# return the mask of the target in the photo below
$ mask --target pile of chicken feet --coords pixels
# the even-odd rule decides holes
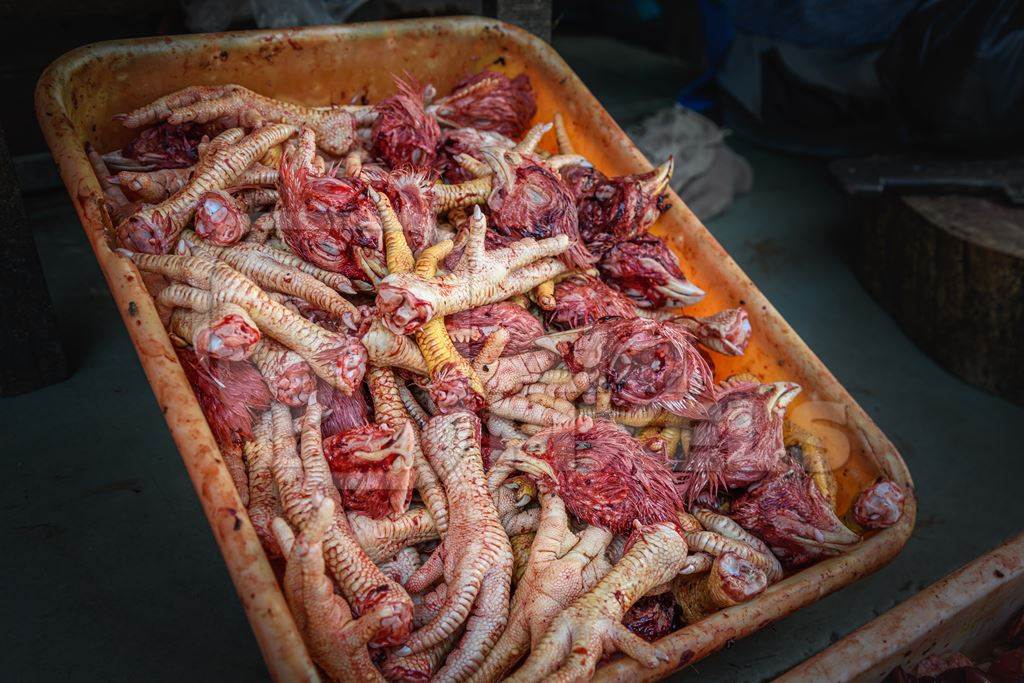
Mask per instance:
[[[235,85],[189,87],[118,118],[138,134],[123,149],[103,155],[87,149],[102,183],[118,247],[141,270],[259,537],[281,573],[281,585],[314,662],[332,680],[583,680],[615,650],[650,667],[671,661],[658,639],[723,607],[750,600],[791,570],[850,548],[864,531],[894,524],[902,513],[903,491],[883,480],[863,492],[844,522],[835,513],[836,484],[821,442],[784,415],[799,386],[742,375],[715,381],[714,356],[743,354],[752,330],[742,308],[696,318],[678,310],[699,302],[705,293],[686,278],[665,242],[647,230],[667,207],[671,160],[645,174],[608,178],[574,150],[563,119],[526,128],[537,112],[529,79],[486,72],[466,78],[446,96],[397,78],[396,94],[374,105],[308,107],[277,101]],[[558,152],[544,152],[537,145],[553,127]]]

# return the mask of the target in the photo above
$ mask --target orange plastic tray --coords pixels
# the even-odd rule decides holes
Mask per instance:
[[[898,665],[911,672],[921,660],[930,655],[960,651],[980,662],[991,654],[992,646],[1004,637],[1011,622],[1024,608],[1024,532],[930,586],[780,677],[776,683],[809,683],[815,681],[853,681],[864,683],[881,681]]]
[[[55,61],[41,77],[35,94],[38,119],[197,492],[272,675],[283,681],[316,675],[266,559],[136,268],[110,249],[110,220],[102,206],[102,192],[82,148],[87,140],[103,151],[119,148],[130,136],[112,117],[182,87],[195,84],[238,83],[269,96],[312,104],[345,103],[360,95],[374,102],[393,92],[392,74],[407,72],[445,92],[466,74],[486,69],[528,74],[537,96],[538,120],[549,120],[557,109],[565,114],[575,146],[607,174],[647,171],[652,167],[551,46],[513,26],[481,18],[450,18],[297,29],[184,36],[107,42],[79,48]],[[913,528],[916,506],[910,474],[894,447],[776,311],[681,200],[673,195],[672,207],[658,222],[654,232],[670,237],[686,273],[710,294],[693,312],[703,314],[742,304],[749,312],[755,334],[745,357],[716,360],[720,377],[747,370],[768,381],[784,379],[800,382],[805,391],[790,410],[795,419],[827,440],[840,484],[839,509],[844,511],[861,487],[882,473],[910,490],[903,520],[894,527],[871,536],[847,554],[812,566],[773,586],[751,603],[727,609],[667,637],[677,657],[658,670],[647,670],[631,660],[612,661],[599,669],[598,678],[632,681],[656,678],[708,655],[731,640],[745,636],[882,566],[901,549]]]

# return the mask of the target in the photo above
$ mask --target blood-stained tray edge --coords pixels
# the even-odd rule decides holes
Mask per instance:
[[[992,645],[1005,635],[1007,626],[1024,606],[1024,533],[1020,533],[989,552],[964,565],[776,679],[777,683],[807,683],[823,680],[840,680],[867,683],[884,680],[897,665],[912,671],[920,660],[929,655],[961,651],[971,657],[983,656]]]
[[[538,120],[549,120],[556,108],[564,113],[577,148],[608,174],[646,171],[652,167],[579,79],[547,43],[515,27],[488,19],[460,17],[299,29],[199,35],[106,42],[80,48],[61,57],[45,71],[36,89],[36,109],[40,124],[196,490],[271,673],[278,681],[310,677],[315,673],[269,565],[138,271],[107,244],[111,224],[102,204],[103,193],[83,151],[83,142],[114,134],[112,124],[94,119],[91,126],[76,120],[76,79],[102,65],[108,82],[117,83],[117,69],[140,57],[165,59],[181,67],[179,73],[153,75],[152,93],[121,80],[136,105],[173,89],[162,85],[170,78],[180,88],[200,81],[194,70],[204,69],[202,82],[216,82],[217,68],[234,51],[245,53],[250,67],[273,71],[279,54],[293,50],[301,60],[303,50],[359,49],[359,42],[385,41],[401,53],[413,75],[429,80],[437,74],[416,72],[421,64],[437,66],[441,46],[463,41],[480,45],[474,58],[461,51],[447,60],[480,61],[480,55],[499,55],[496,61],[527,69],[538,90]],[[755,334],[747,356],[719,364],[720,377],[742,369],[755,372],[764,380],[791,379],[804,385],[803,402],[830,406],[824,415],[853,445],[847,480],[840,471],[841,508],[868,476],[866,467],[903,485],[909,493],[903,517],[897,525],[872,535],[848,553],[815,564],[774,585],[752,602],[719,611],[706,619],[671,634],[663,641],[676,656],[659,669],[648,669],[629,659],[614,660],[598,669],[598,680],[651,680],[696,661],[879,568],[899,552],[912,531],[917,505],[909,472],[893,445],[790,327],[674,192],[671,207],[653,231],[669,238],[686,271],[710,293],[706,302],[689,310],[742,305],[749,311]],[[369,75],[363,88],[372,91],[391,79],[386,73]],[[452,81],[462,75],[450,68]],[[311,96],[324,99],[323,89]]]

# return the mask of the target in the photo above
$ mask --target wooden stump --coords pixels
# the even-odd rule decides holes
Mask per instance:
[[[949,370],[973,384],[1018,403],[1024,403],[1024,210],[979,197],[954,195],[936,196],[902,196],[886,193],[864,216],[855,265],[864,285],[921,348]]]

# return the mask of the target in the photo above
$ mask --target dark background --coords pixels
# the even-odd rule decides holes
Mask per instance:
[[[0,677],[6,680],[264,680],[266,671],[191,486],[36,125],[31,99],[35,82],[44,66],[72,47],[100,40],[185,32],[188,15],[177,2],[66,2],[0,3],[3,30],[0,117],[23,189],[29,224],[41,258],[72,377],[53,386],[0,402],[4,475],[0,480],[0,573],[5,579]],[[707,223],[713,234],[892,440],[913,473],[920,500],[918,524],[905,550],[887,567],[679,674],[680,679],[755,681],[773,678],[1023,528],[1020,482],[1024,480],[1024,411],[1018,406],[960,381],[920,351],[860,285],[852,269],[849,245],[863,207],[838,189],[826,166],[837,145],[897,152],[938,149],[934,129],[907,115],[907,102],[892,98],[857,104],[781,79],[776,84],[808,119],[793,119],[785,106],[764,112],[770,122],[745,119],[729,97],[711,87],[708,115],[735,131],[726,142],[754,167],[754,189]],[[698,2],[555,2],[553,44],[624,128],[675,101],[683,88],[711,65]],[[479,3],[370,1],[349,21],[480,11]],[[815,30],[814,17],[796,17],[782,26],[826,37],[826,27]],[[973,144],[967,134],[944,141],[969,157]],[[830,114],[849,124],[842,135],[826,135],[837,128]],[[819,116],[805,113],[823,101],[833,103]],[[831,2],[833,11],[860,4]],[[922,90],[909,108],[931,96]],[[253,27],[241,19],[232,28]]]

